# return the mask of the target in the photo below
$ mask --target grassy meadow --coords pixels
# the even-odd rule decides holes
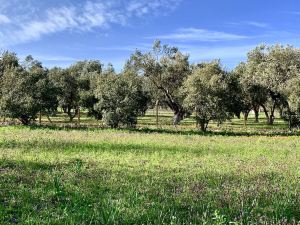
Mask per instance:
[[[211,132],[204,134],[196,131],[193,119],[186,119],[177,129],[171,126],[171,114],[167,112],[160,112],[160,129],[156,128],[154,115],[150,112],[144,117],[139,119],[138,130],[114,130],[102,128],[67,128],[62,125],[67,124],[66,119],[61,115],[51,119],[58,127],[42,127],[6,126],[0,127],[0,224],[299,224],[300,218],[300,139],[297,132],[291,133],[286,132],[286,125],[278,119],[273,126],[266,125],[262,117],[259,124],[253,123],[253,116],[249,120],[249,126],[243,127],[243,120],[235,119],[218,127],[214,122],[210,127]],[[99,122],[83,117],[81,121],[82,126],[86,125],[103,126]],[[48,122],[43,117],[43,125]]]

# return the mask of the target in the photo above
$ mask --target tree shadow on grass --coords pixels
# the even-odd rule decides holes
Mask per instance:
[[[128,132],[137,133],[143,133],[147,134],[154,133],[164,134],[185,135],[189,135],[212,136],[265,136],[269,137],[280,136],[300,136],[300,131],[274,131],[270,130],[264,131],[250,131],[252,132],[244,131],[232,131],[228,130],[220,131],[212,131],[214,130],[204,132],[193,130],[177,130],[165,129],[143,128],[121,128],[113,129],[101,126],[96,127],[88,126],[66,126],[68,125],[62,126],[55,125],[49,126],[51,125],[38,126],[34,125],[29,128],[35,130],[43,129],[58,130],[73,131],[71,130],[91,131],[104,130]]]

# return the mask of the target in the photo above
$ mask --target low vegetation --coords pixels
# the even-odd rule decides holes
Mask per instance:
[[[259,118],[260,123],[255,123],[255,115],[250,113],[248,126],[244,128],[242,119],[236,119],[219,125],[215,123],[210,124],[210,132],[202,133],[197,130],[192,119],[185,119],[179,130],[172,126],[172,112],[159,111],[159,123],[162,128],[156,129],[155,113],[148,111],[146,116],[138,118],[137,130],[122,129],[92,128],[96,120],[91,120],[83,114],[82,121],[86,126],[70,128],[67,115],[59,117],[50,117],[56,127],[50,126],[46,117],[41,118],[45,126],[12,126],[0,127],[0,224],[176,224],[296,224],[300,219],[300,204],[298,174],[300,151],[299,132],[286,132],[286,124],[279,119],[272,125],[267,124],[265,118]]]
[[[238,224],[295,224],[300,220],[299,173],[300,142],[298,136],[257,135],[247,136],[234,136],[224,133],[217,135],[196,135],[191,132],[176,133],[158,132],[98,129],[81,130],[73,129],[30,128],[18,127],[0,127],[0,224],[183,224],[227,224],[231,222]]]

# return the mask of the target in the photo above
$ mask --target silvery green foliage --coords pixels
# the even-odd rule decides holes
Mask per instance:
[[[1,92],[0,110],[2,115],[18,119],[24,124],[27,125],[31,123],[35,119],[38,112],[51,113],[52,111],[56,110],[57,106],[56,90],[52,82],[47,75],[47,71],[42,67],[41,63],[35,60],[30,56],[26,57],[25,62],[21,65],[15,54],[6,52],[1,57],[2,70],[1,81]]]
[[[136,51],[136,53],[132,55],[130,60],[127,63],[127,67],[136,70],[148,80],[151,85],[152,92],[154,96],[162,102],[166,106],[171,109],[174,113],[174,125],[177,125],[183,118],[186,112],[183,106],[183,98],[180,92],[180,88],[190,73],[190,68],[188,59],[188,55],[181,53],[178,48],[165,45],[161,45],[161,41],[155,41],[153,47],[151,51],[144,53],[140,51]]]
[[[249,77],[249,71],[247,71],[248,67],[248,64],[242,62],[232,71],[232,75],[238,80],[238,95],[241,101],[240,102],[240,106],[239,106],[244,115],[246,120],[249,112],[254,109],[259,109],[259,107],[266,108],[266,106],[268,99],[268,91],[266,87],[256,82],[253,82]]]
[[[300,128],[300,73],[298,76],[294,78],[289,80],[286,85],[287,85],[286,89],[284,90],[284,94],[287,100],[286,102],[288,104],[283,108],[282,117],[289,122],[290,129],[291,128]]]
[[[106,125],[111,127],[116,128],[120,126],[135,127],[137,122],[137,117],[144,114],[146,111],[149,100],[149,96],[143,89],[141,78],[134,74],[129,72],[122,74],[118,75],[112,72],[100,76],[94,90],[95,96],[98,101],[94,106],[94,110],[103,116],[103,120]]]
[[[224,121],[230,117],[230,112],[228,112],[226,102],[227,102],[226,91],[225,73],[221,67],[219,61],[211,61],[213,62],[198,64],[194,69],[192,73],[185,82],[182,90],[186,97],[184,101],[184,106],[189,109],[195,112],[196,119],[197,123],[202,131],[206,131],[209,121],[214,120],[220,122]]]
[[[266,114],[269,115],[269,121],[271,125],[275,117],[275,109],[281,109],[281,116],[289,121],[291,126],[292,114],[297,114],[292,105],[294,105],[291,101],[294,97],[294,91],[291,91],[294,81],[299,78],[300,64],[300,50],[291,46],[284,46],[278,45],[270,46],[260,45],[248,54],[248,58],[244,75],[244,80],[252,85],[258,85],[267,90],[268,100],[264,106],[266,107]]]
[[[54,68],[49,71],[49,75],[55,84],[59,91],[58,100],[59,98],[59,105],[68,115],[71,122],[77,114],[79,107],[87,108],[91,116],[93,113],[93,106],[96,101],[95,97],[93,93],[94,86],[96,82],[96,78],[101,75],[102,69],[102,64],[98,61],[80,61],[76,63],[65,69],[58,68]]]
[[[6,51],[7,52],[2,52],[0,56],[0,108],[0,116],[6,116],[7,112],[5,112],[6,110],[4,107],[3,102],[1,102],[1,100],[3,97],[3,93],[7,93],[5,92],[4,81],[4,75],[6,72],[7,74],[9,70],[13,70],[13,68],[15,68],[19,67],[19,60],[17,57],[15,53],[8,52]]]

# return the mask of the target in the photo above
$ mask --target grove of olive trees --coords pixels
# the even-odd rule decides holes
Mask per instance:
[[[300,124],[300,49],[289,46],[283,46],[279,45],[269,46],[262,45],[249,52],[246,61],[241,63],[231,71],[226,71],[218,60],[193,64],[189,63],[189,56],[181,52],[178,48],[162,45],[159,41],[155,41],[152,51],[144,52],[137,50],[125,64],[124,69],[118,73],[111,66],[104,68],[100,61],[80,61],[67,68],[44,68],[40,62],[35,60],[30,56],[26,57],[24,61],[19,60],[16,54],[6,51],[1,54],[0,61],[0,117],[18,119],[22,124],[27,125],[34,124],[38,116],[42,114],[48,117],[55,114],[60,108],[66,114],[71,122],[75,117],[80,115],[80,110],[86,110],[89,116],[103,120],[106,125],[114,128],[122,126],[129,127],[136,127],[138,116],[143,116],[148,109],[158,105],[170,109],[174,114],[173,124],[177,125],[186,117],[193,115],[200,130],[206,132],[209,121],[215,121],[219,124],[226,120],[243,115],[245,126],[250,111],[255,112],[255,122],[258,122],[260,110],[264,113],[268,124],[273,124],[277,114],[288,123],[289,129],[298,128]]]

